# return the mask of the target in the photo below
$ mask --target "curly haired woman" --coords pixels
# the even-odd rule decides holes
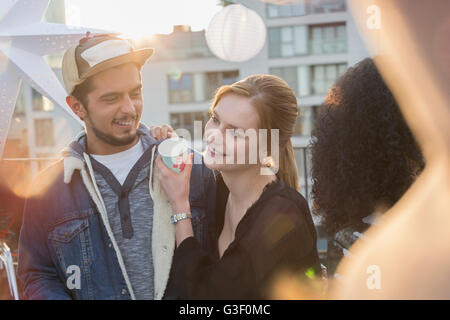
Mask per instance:
[[[424,167],[422,153],[404,119],[395,99],[379,73],[373,59],[367,58],[357,64],[340,77],[329,92],[318,118],[312,137],[312,167],[314,212],[322,216],[324,226],[332,240],[332,245],[338,249],[337,255],[338,261],[349,248],[376,219],[377,215],[387,210],[403,195]]]

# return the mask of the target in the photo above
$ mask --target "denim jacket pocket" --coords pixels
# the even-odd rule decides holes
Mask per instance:
[[[87,218],[76,218],[58,224],[51,229],[48,234],[49,244],[54,254],[60,268],[61,276],[68,281],[67,279],[76,272],[79,272],[80,278],[79,282],[80,288],[72,286],[67,289],[79,289],[73,291],[76,297],[84,299],[92,298],[90,267],[93,260],[93,251],[89,231],[89,223]],[[75,280],[74,285],[78,284]]]
[[[82,231],[88,227],[88,219],[73,219],[75,220],[70,220],[63,223],[57,225],[53,229],[49,234],[49,239],[55,241],[64,243],[68,243],[72,241],[74,237],[78,235]]]

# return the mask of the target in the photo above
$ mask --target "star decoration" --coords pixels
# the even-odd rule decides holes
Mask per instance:
[[[106,32],[102,30],[90,29],[53,23],[43,22],[42,18],[47,8],[49,0],[0,0],[0,159],[2,155],[4,146],[22,80],[26,81],[30,86],[49,99],[56,105],[61,107],[81,124],[80,120],[73,113],[67,105],[65,99],[67,95],[65,90],[55,74],[45,60],[43,56],[65,50],[83,38],[88,30],[93,34]]]

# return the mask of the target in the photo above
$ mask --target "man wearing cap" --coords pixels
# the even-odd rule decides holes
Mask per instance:
[[[174,228],[170,221],[170,213],[182,213],[170,207],[154,175],[153,159],[158,142],[140,122],[143,107],[141,69],[153,53],[153,49],[135,50],[129,41],[110,35],[88,36],[78,44],[67,50],[63,58],[62,72],[64,83],[68,93],[67,102],[73,111],[85,124],[85,129],[63,152],[64,158],[41,173],[33,184],[34,192],[26,201],[19,245],[19,277],[23,284],[23,297],[31,299],[163,299],[170,271],[175,242]],[[211,216],[215,206],[215,183],[213,173],[198,159],[194,163],[191,175],[191,212],[183,216],[193,218],[194,234],[207,249],[208,229],[206,219]]]

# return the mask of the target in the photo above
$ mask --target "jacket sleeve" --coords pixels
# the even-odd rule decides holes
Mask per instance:
[[[40,210],[40,200],[31,198],[26,200],[23,219],[19,242],[19,253],[18,276],[23,285],[23,298],[33,300],[45,300],[49,299],[60,300],[68,300],[72,299],[67,289],[58,276],[56,269],[50,255],[47,244],[47,233],[44,226],[44,222],[38,217],[42,216]]]

